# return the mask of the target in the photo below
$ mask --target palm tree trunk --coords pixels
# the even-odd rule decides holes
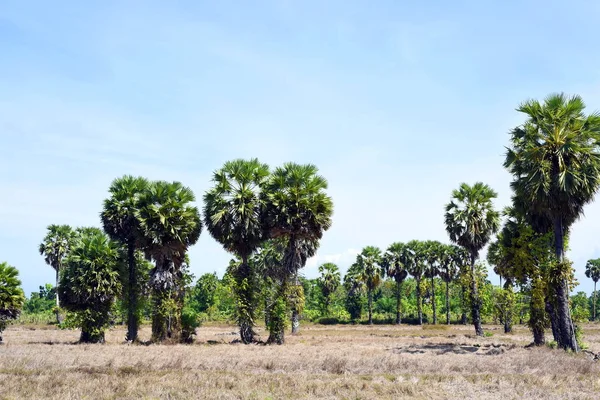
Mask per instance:
[[[273,343],[281,345],[285,343],[285,326],[287,305],[286,304],[286,299],[288,280],[284,278],[276,293],[271,306],[268,311],[269,315],[269,337],[267,341],[268,345]]]
[[[397,325],[401,324],[401,288],[402,282],[397,280],[396,285],[396,323]]]
[[[560,278],[551,283],[557,305],[554,309],[556,313],[558,337],[555,337],[559,347],[576,352],[580,351],[579,350],[575,334],[575,327],[571,317],[569,303],[569,289],[567,279],[567,270],[568,266],[564,262],[564,239],[563,222],[561,217],[556,217],[554,223],[555,250],[558,267],[554,272],[559,274]]]
[[[540,276],[536,276],[532,281],[531,289],[530,308],[530,318],[529,325],[533,335],[534,345],[541,346],[545,344],[545,306],[546,302],[544,297],[541,278]]]
[[[421,296],[420,279],[416,279],[416,283],[417,305],[418,317],[419,321],[419,325],[422,325],[423,323],[422,305]]]
[[[450,325],[450,315],[449,296],[449,282],[450,281],[446,280],[446,296],[445,300],[446,304],[446,319],[447,325]]]
[[[433,324],[436,325],[437,323],[436,301],[435,298],[435,283],[433,273],[431,278],[432,292],[432,298],[433,318]]]
[[[133,342],[137,341],[138,331],[137,304],[137,276],[135,254],[135,243],[130,239],[127,246],[129,274],[128,287],[128,328],[126,340]]]
[[[461,323],[462,325],[466,325],[467,323],[467,317],[465,309],[466,309],[465,300],[465,286],[461,284]]]
[[[55,289],[56,295],[55,293],[56,303],[56,321],[59,326],[61,322],[60,314],[60,310],[59,289],[59,269],[61,268],[57,268],[56,271],[56,284]]]
[[[368,288],[368,324],[371,325],[373,324],[372,315],[372,289],[370,288]]]
[[[237,290],[239,298],[238,305],[238,320],[240,328],[240,338],[243,344],[249,344],[254,341],[253,320],[253,288],[250,281],[251,279],[251,273],[247,255],[242,255],[242,262],[236,275],[237,285]]]
[[[475,254],[471,254],[471,295],[472,317],[473,323],[475,330],[476,336],[483,336],[483,329],[481,324],[480,307],[480,300],[478,295],[478,291],[475,273]]]
[[[597,281],[594,281],[594,286],[593,303],[593,321],[596,321],[596,287]]]
[[[299,313],[298,309],[296,305],[293,306],[291,319],[292,331],[291,331],[293,335],[298,333],[299,331],[300,326]],[[298,292],[297,287],[299,284],[297,272],[294,276],[294,284],[296,291],[297,294]]]

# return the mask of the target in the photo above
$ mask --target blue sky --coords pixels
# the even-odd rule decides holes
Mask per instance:
[[[593,1],[433,1],[427,2],[377,1],[104,1],[100,2],[3,0],[0,9],[0,258],[19,268],[27,294],[54,277],[36,250],[48,224],[99,225],[98,215],[111,180],[124,174],[138,174],[153,179],[178,180],[191,187],[200,199],[210,185],[211,172],[228,159],[257,157],[273,166],[288,161],[315,163],[329,182],[335,208],[333,227],[325,234],[319,252],[305,267],[306,276],[314,277],[321,262],[336,261],[344,271],[366,244],[387,247],[391,242],[418,239],[448,241],[443,224],[443,209],[453,189],[463,182],[485,181],[499,192],[498,209],[509,203],[509,176],[501,166],[509,130],[524,120],[514,109],[521,101],[559,91],[581,94],[591,110],[600,109],[600,78],[597,22],[600,17],[600,3]],[[573,229],[569,252],[581,283],[577,290],[591,291],[592,283],[582,275],[586,259],[599,257],[600,206],[593,203]],[[223,272],[230,257],[205,231],[190,253],[193,273]]]

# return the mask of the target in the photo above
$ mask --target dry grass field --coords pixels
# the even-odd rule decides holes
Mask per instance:
[[[547,348],[524,348],[531,340],[526,327],[517,327],[515,333],[505,336],[498,326],[485,326],[491,337],[473,338],[471,326],[434,327],[394,326],[305,326],[297,337],[288,336],[285,346],[244,345],[233,343],[235,326],[206,326],[199,329],[197,341],[194,345],[123,345],[124,329],[110,330],[106,345],[76,345],[78,331],[62,331],[47,327],[12,326],[5,333],[5,345],[0,346],[0,398],[101,399],[149,398],[186,399],[194,398],[243,399],[317,398],[336,399],[414,398],[419,399],[600,399],[600,364],[585,354],[574,355]],[[594,352],[600,352],[600,324],[584,326],[585,340]],[[148,328],[144,328],[142,336],[149,337]]]

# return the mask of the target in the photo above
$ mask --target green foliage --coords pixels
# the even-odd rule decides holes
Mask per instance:
[[[120,271],[123,267],[119,249],[116,243],[111,241],[102,231],[84,233],[80,236],[73,246],[67,259],[60,281],[59,292],[62,299],[64,308],[74,313],[76,325],[82,329],[81,342],[104,342],[104,331],[109,324],[110,318],[109,313],[114,300],[121,290]]]
[[[585,292],[580,291],[571,297],[571,315],[574,322],[588,322],[591,316],[590,314],[589,303],[588,298]]]
[[[21,282],[18,277],[18,270],[14,267],[3,261],[0,265],[0,343],[2,343],[2,333],[10,321],[17,319],[19,316],[25,300],[25,296],[21,287]]]

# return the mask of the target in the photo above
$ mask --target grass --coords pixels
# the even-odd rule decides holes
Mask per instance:
[[[297,336],[288,336],[285,346],[271,346],[230,344],[237,337],[233,326],[215,325],[200,328],[197,342],[192,345],[139,346],[123,344],[125,329],[117,328],[107,333],[107,345],[75,345],[79,332],[58,330],[53,327],[13,326],[4,333],[5,345],[0,347],[0,398],[102,399],[151,398],[185,399],[191,398],[244,399],[314,398],[337,399],[409,398],[424,399],[465,398],[507,399],[520,398],[545,399],[595,399],[600,391],[600,365],[584,354],[571,354],[548,348],[523,348],[531,339],[526,327],[517,327],[513,334],[505,335],[499,326],[486,326],[484,330],[494,332],[493,337],[475,338],[471,327],[458,325],[442,328],[411,326],[328,326],[306,325]],[[600,352],[600,325],[588,324],[583,331],[592,351]],[[143,327],[142,340],[149,337],[149,328]]]

